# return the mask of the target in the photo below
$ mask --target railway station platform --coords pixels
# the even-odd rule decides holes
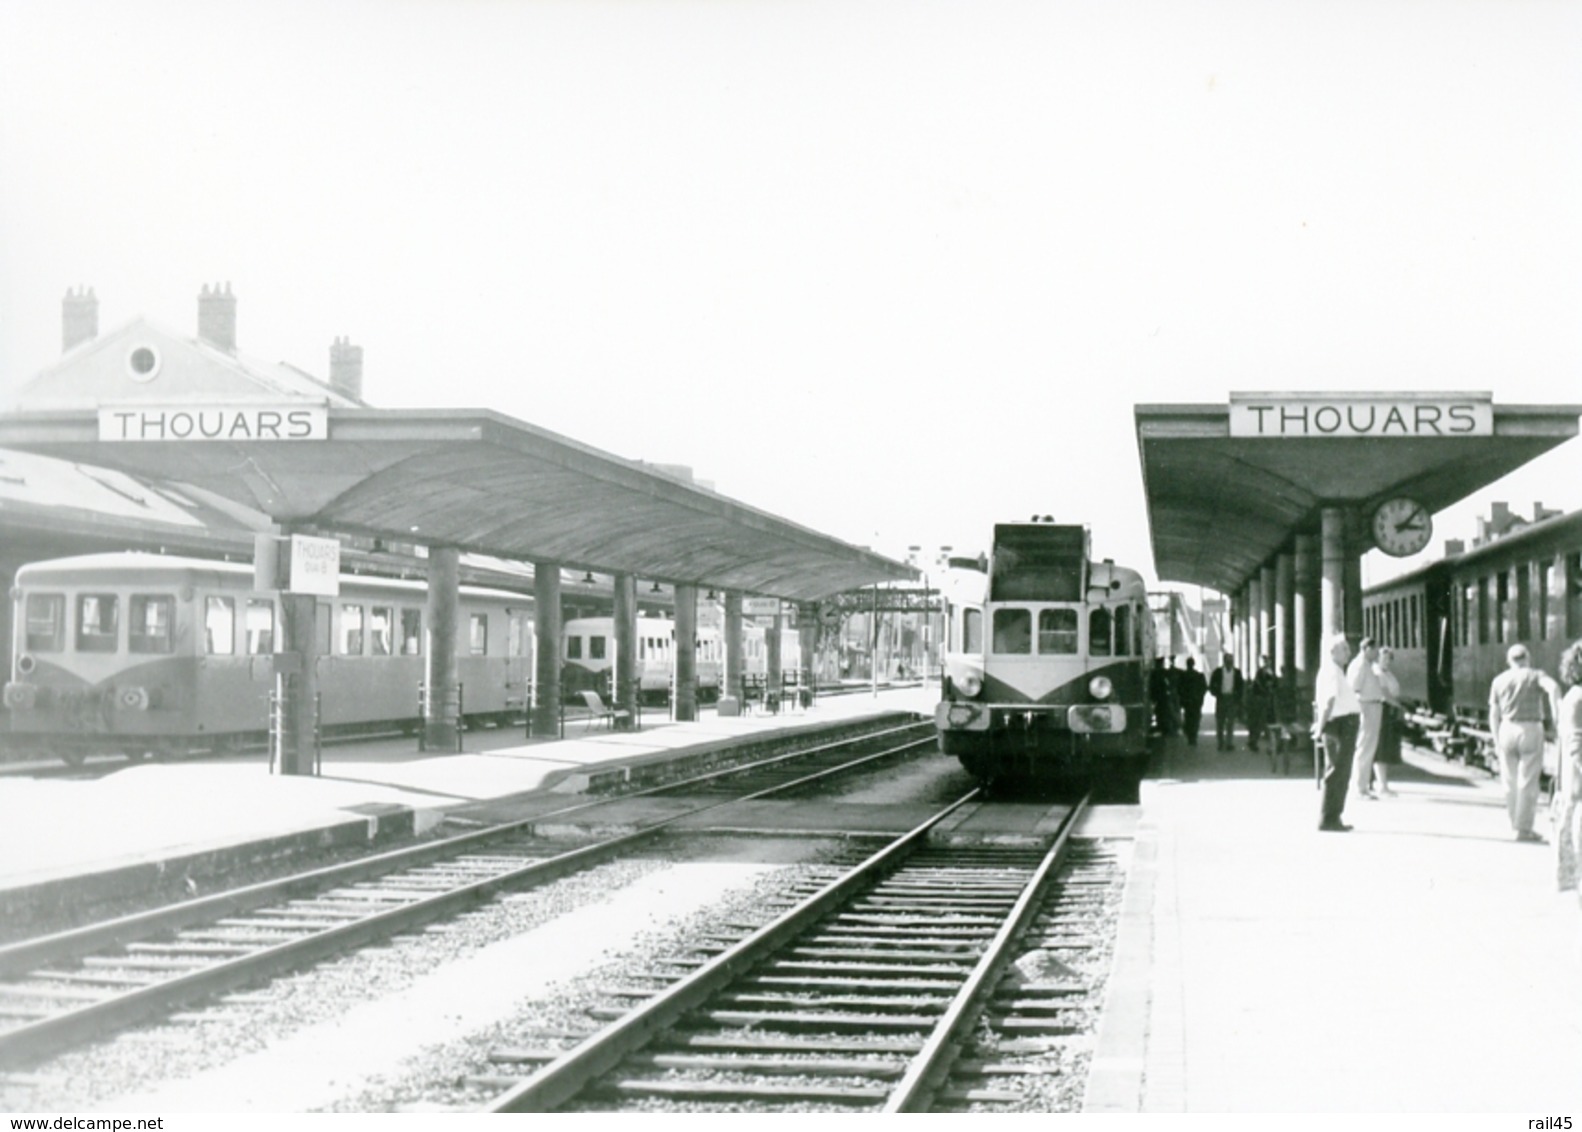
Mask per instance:
[[[1553,848],[1512,841],[1499,782],[1483,772],[1410,749],[1392,784],[1398,796],[1346,802],[1347,834],[1317,831],[1319,800],[1310,762],[1297,759],[1284,775],[1264,753],[1215,751],[1211,722],[1196,748],[1169,740],[1143,787],[1134,858],[1107,1000],[1087,1088],[1085,1111],[1109,1113],[1507,1113],[1526,1118],[1582,1111],[1582,912],[1575,892],[1558,892]]]
[[[273,775],[264,754],[133,764],[120,760],[89,764],[82,775],[35,777],[11,773],[0,779],[0,915],[15,927],[43,908],[104,901],[175,885],[197,894],[235,884],[223,878],[265,859],[425,833],[457,811],[541,790],[571,795],[602,777],[636,781],[660,764],[700,758],[724,745],[749,738],[892,713],[931,715],[939,687],[918,685],[820,696],[809,708],[722,718],[707,709],[696,722],[670,722],[663,710],[646,709],[638,730],[616,731],[595,719],[568,719],[563,739],[524,741],[520,731],[468,731],[461,752],[420,752],[411,738],[324,748],[319,777]]]

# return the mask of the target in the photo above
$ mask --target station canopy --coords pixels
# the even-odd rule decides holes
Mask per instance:
[[[666,582],[713,587],[792,600],[813,600],[879,582],[913,578],[915,571],[901,563],[761,511],[648,465],[624,459],[487,410],[390,410],[320,405],[280,408],[196,406],[181,410],[146,407],[27,411],[0,417],[0,445],[187,484],[252,508],[289,527],[397,540]]]
[[[1228,404],[1139,404],[1134,411],[1156,571],[1162,581],[1205,585],[1223,593],[1234,593],[1298,533],[1318,533],[1320,510],[1333,506],[1368,506],[1395,496],[1410,497],[1435,514],[1578,434],[1579,405],[1495,405],[1489,393],[1233,393]]]

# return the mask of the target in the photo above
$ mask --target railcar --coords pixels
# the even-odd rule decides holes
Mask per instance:
[[[140,553],[107,553],[35,563],[19,568],[13,588],[14,612],[11,677],[2,690],[9,721],[0,741],[14,755],[49,754],[77,764],[92,753],[120,753],[131,757],[234,748],[266,736],[280,613],[277,594],[255,590],[251,565]],[[426,587],[420,582],[343,575],[338,597],[318,599],[317,636],[322,729],[325,734],[419,726],[419,689],[426,676]],[[455,641],[464,724],[501,723],[521,717],[533,662],[532,600],[520,594],[463,586]]]
[[[1395,668],[1406,699],[1450,719],[1486,720],[1488,688],[1494,677],[1506,667],[1506,650],[1518,641],[1527,645],[1534,664],[1554,676],[1562,649],[1582,636],[1582,510],[1534,523],[1519,531],[1368,589],[1364,596],[1364,631],[1395,651]]]
[[[615,650],[614,620],[610,617],[568,619],[563,628],[562,691],[571,699],[587,689],[610,697]],[[636,622],[639,695],[646,701],[663,702],[670,696],[674,675],[674,621],[668,618],[639,617]],[[697,633],[695,669],[697,696],[706,702],[719,698],[723,665],[723,639],[717,630],[702,626]]]
[[[749,681],[760,684],[767,678],[768,660],[767,629],[762,624],[746,623],[743,627],[743,671]],[[783,628],[780,634],[780,659],[783,684],[790,685],[806,682],[808,674],[802,671],[801,662],[800,631],[795,628]]]
[[[984,659],[984,606],[987,588],[987,560],[957,556],[947,560],[945,575],[940,584],[944,641],[943,647],[942,697],[948,701],[958,686],[970,699],[982,687]]]
[[[1088,531],[1083,527],[1045,521],[996,524],[982,608],[981,677],[972,676],[971,628],[976,607],[970,602],[961,604],[959,666],[945,686],[934,716],[942,752],[957,757],[970,774],[988,784],[1035,782],[1091,785],[1103,800],[1136,802],[1148,758],[1149,714],[1146,681],[1156,647],[1143,577],[1135,571],[1090,557]]]

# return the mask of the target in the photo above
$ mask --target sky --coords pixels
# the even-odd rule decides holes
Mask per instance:
[[[1042,514],[1092,527],[1095,552],[1154,574],[1132,408],[1139,402],[1224,402],[1232,390],[1489,390],[1498,403],[1582,403],[1582,6],[1562,0],[1199,0],[540,0],[324,0],[238,4],[160,0],[0,0],[0,394],[60,357],[60,301],[68,286],[94,286],[104,333],[141,315],[191,336],[202,284],[228,281],[238,299],[238,348],[327,377],[329,342],[343,334],[365,349],[364,395],[375,406],[489,408],[628,458],[683,465],[739,501],[899,558],[909,546],[986,550],[993,522]],[[1432,550],[1416,560],[1367,559],[1370,582],[1435,556],[1445,537],[1470,537],[1490,501],[1582,508],[1582,441],[1574,441],[1437,517]]]

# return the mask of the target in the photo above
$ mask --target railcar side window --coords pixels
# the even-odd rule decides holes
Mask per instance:
[[[1124,655],[1141,651],[1132,647],[1132,636],[1130,626],[1130,607],[1124,605],[1114,608],[1114,635],[1116,655]]]
[[[963,611],[962,629],[963,633],[962,650],[969,653],[977,653],[982,651],[983,643],[983,613],[981,609],[969,608]]]
[[[372,607],[369,616],[369,640],[371,654],[375,656],[387,656],[391,654],[392,648],[393,610],[389,607]]]
[[[118,643],[118,596],[113,594],[80,594],[77,603],[77,626],[76,647],[78,652],[116,652]]]
[[[1025,609],[1003,608],[994,611],[993,624],[993,644],[995,653],[1015,655],[1031,654],[1031,612]]]
[[[470,615],[469,624],[469,655],[478,656],[488,655],[488,623],[486,614],[475,613]]]
[[[603,660],[606,656],[606,637],[599,635],[589,637],[589,660]]]
[[[566,659],[571,660],[578,660],[582,659],[582,638],[577,636],[568,636],[566,640]]]
[[[1078,612],[1073,609],[1047,609],[1039,612],[1039,653],[1044,654],[1074,654],[1078,652]]]
[[[128,644],[130,653],[153,654],[167,654],[174,651],[174,598],[169,595],[155,595],[135,594],[129,598],[129,611]]]
[[[275,614],[274,603],[268,599],[247,599],[245,614],[246,654],[254,656],[272,654],[274,650]]]
[[[235,608],[233,598],[210,596],[205,599],[205,652],[209,655],[233,655],[235,650]]]
[[[400,611],[402,648],[403,655],[420,655],[422,640],[422,611],[415,609],[405,608]]]
[[[1089,654],[1095,656],[1112,656],[1111,634],[1112,622],[1111,611],[1105,607],[1096,607],[1091,611],[1089,621]]]
[[[64,647],[64,594],[28,594],[26,604],[26,647],[29,652],[61,652]]]
[[[345,655],[358,656],[363,655],[364,631],[364,612],[361,604],[343,604],[341,608],[340,634],[340,652]]]

